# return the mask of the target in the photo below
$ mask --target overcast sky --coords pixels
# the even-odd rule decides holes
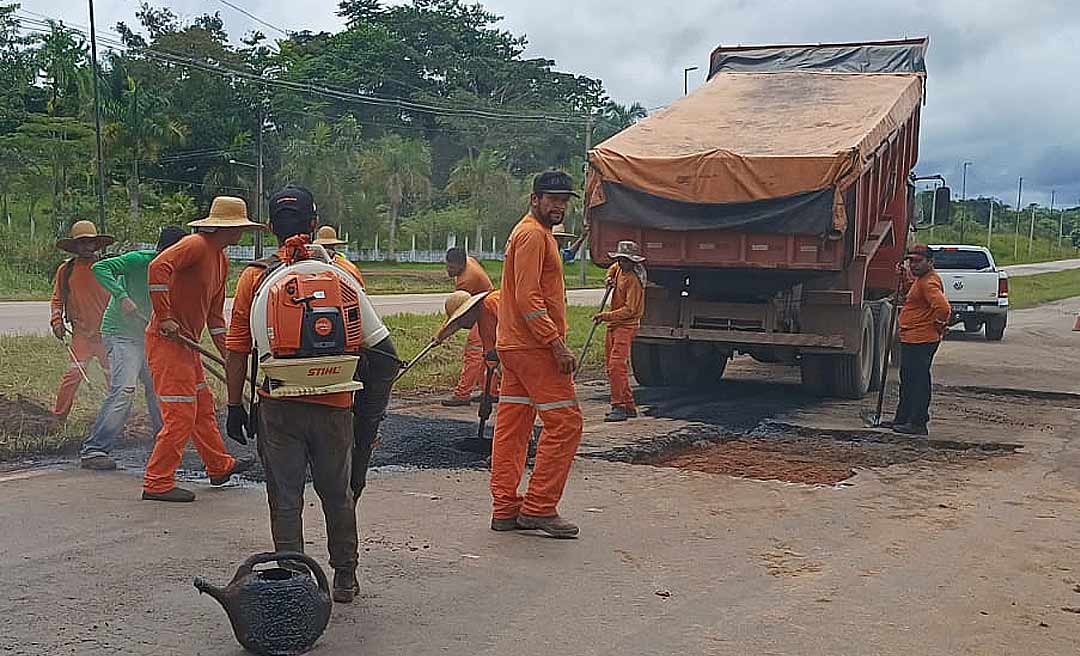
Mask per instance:
[[[961,161],[968,161],[967,196],[993,195],[1015,205],[1017,176],[1024,176],[1024,205],[1033,201],[1048,205],[1052,188],[1057,190],[1057,207],[1080,204],[1080,132],[1075,126],[1080,100],[1080,2],[1045,0],[818,0],[685,0],[669,3],[629,0],[488,0],[482,4],[504,17],[504,28],[529,37],[529,55],[555,59],[559,69],[600,78],[613,98],[622,103],[638,101],[647,107],[663,106],[682,94],[683,67],[700,66],[691,76],[692,87],[703,80],[710,51],[717,45],[869,40],[929,35],[927,104],[924,108],[918,174],[945,174],[959,199],[961,191]],[[230,0],[265,20],[290,30],[336,30],[342,25],[335,12],[337,0],[303,0],[304,12],[297,12],[297,3],[280,0]],[[260,26],[217,0],[181,0],[166,3],[186,18],[206,12],[220,12],[234,37]],[[24,0],[23,8],[85,25],[87,7],[82,0]],[[97,0],[98,25],[111,28],[120,20],[133,24],[137,0]]]

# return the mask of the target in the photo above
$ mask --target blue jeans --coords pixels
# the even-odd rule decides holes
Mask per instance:
[[[155,434],[162,428],[162,420],[157,398],[146,360],[144,338],[124,335],[102,335],[108,353],[111,375],[109,392],[102,405],[88,439],[82,445],[81,456],[85,458],[97,455],[108,455],[129,417],[138,381],[142,381],[153,430]]]

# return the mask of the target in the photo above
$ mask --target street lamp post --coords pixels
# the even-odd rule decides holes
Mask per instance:
[[[694,66],[690,67],[684,68],[684,96],[688,94],[688,76],[689,72],[698,70],[699,66]]]
[[[963,172],[962,175],[962,197],[961,210],[960,237],[960,241],[963,242],[965,238],[966,216],[966,211],[967,207],[966,202],[966,186],[967,168],[973,163],[969,161],[964,161],[962,165]]]
[[[106,204],[101,117],[98,76],[98,63],[96,37],[95,16],[93,0],[88,0],[91,46],[92,80],[95,126],[97,175],[98,179],[98,217],[100,229],[104,232],[107,228],[106,219]]]
[[[1022,203],[1022,189],[1023,177],[1020,175],[1018,185],[1018,192],[1016,208],[1017,215],[1015,228],[1016,228],[1014,244],[1014,260],[1018,258],[1020,233],[1020,225],[1022,218],[1021,201]]]

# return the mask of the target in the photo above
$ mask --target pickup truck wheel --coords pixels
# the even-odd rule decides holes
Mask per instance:
[[[1007,316],[989,318],[986,320],[985,331],[985,338],[989,341],[1002,341],[1007,323]]]
[[[838,397],[853,399],[861,399],[870,389],[872,374],[874,368],[875,342],[875,326],[872,312],[869,306],[863,306],[862,330],[859,350],[856,354],[831,356],[834,365],[835,387],[835,393]]]
[[[966,333],[974,333],[979,332],[982,328],[982,323],[978,321],[974,320],[969,320],[963,322],[964,329]]]

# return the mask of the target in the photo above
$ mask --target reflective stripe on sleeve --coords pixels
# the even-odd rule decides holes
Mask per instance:
[[[202,390],[207,388],[207,384],[205,381],[197,384],[195,389],[198,391]]]
[[[531,321],[547,314],[546,308],[544,309],[536,310],[528,313],[524,315],[525,322]]]
[[[170,287],[166,284],[150,284],[147,289],[151,292],[168,292]]]
[[[227,333],[227,328],[222,327],[218,328],[213,328],[209,329],[209,334],[212,336],[222,335]]]

